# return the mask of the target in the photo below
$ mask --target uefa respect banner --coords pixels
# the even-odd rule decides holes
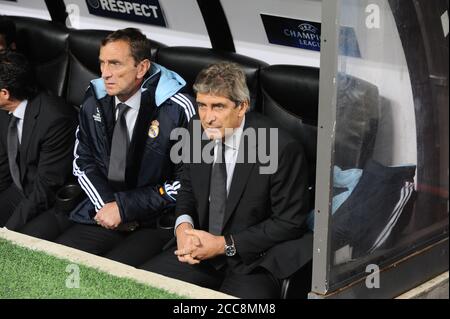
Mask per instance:
[[[142,23],[166,27],[166,22],[160,5],[158,0],[86,0],[87,6],[90,14],[105,17]]]

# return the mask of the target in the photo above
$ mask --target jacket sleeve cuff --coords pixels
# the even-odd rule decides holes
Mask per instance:
[[[119,196],[118,193],[114,194],[115,200],[119,210],[119,212],[121,219],[122,223],[128,222],[128,220],[126,218],[120,196]]]
[[[190,223],[194,228],[194,222],[191,216],[186,214],[179,216],[176,220],[174,230],[174,235],[176,238],[176,230],[179,225],[183,223]]]
[[[233,234],[233,238],[235,243],[236,249],[237,253],[238,252],[244,263],[248,265],[254,262],[261,257],[261,254],[257,252],[246,250],[246,246],[241,244],[246,242],[245,241],[244,237],[239,234]]]

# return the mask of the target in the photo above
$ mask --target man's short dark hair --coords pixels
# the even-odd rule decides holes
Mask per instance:
[[[135,28],[126,28],[115,31],[102,40],[102,47],[109,43],[119,41],[121,40],[129,43],[132,57],[135,59],[136,64],[146,59],[151,60],[151,47],[150,42],[144,34],[139,30]]]
[[[33,98],[37,93],[38,89],[35,80],[34,74],[28,61],[24,55],[13,51],[7,51],[0,55],[0,89],[7,89],[13,99],[20,100],[20,101]]]
[[[11,44],[15,42],[16,38],[16,28],[14,22],[10,19],[6,17],[2,16],[0,16],[0,35],[4,36],[5,41],[8,48]]]

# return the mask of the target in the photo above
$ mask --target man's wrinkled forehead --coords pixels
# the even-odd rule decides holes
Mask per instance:
[[[197,103],[211,103],[215,104],[219,103],[223,104],[232,103],[234,102],[227,96],[220,93],[214,93],[210,92],[202,93],[198,92],[196,95],[196,99]]]

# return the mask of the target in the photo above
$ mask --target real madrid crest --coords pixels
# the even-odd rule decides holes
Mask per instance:
[[[159,122],[156,120],[155,120],[151,122],[151,125],[148,132],[148,136],[151,138],[156,138],[159,134]]]

